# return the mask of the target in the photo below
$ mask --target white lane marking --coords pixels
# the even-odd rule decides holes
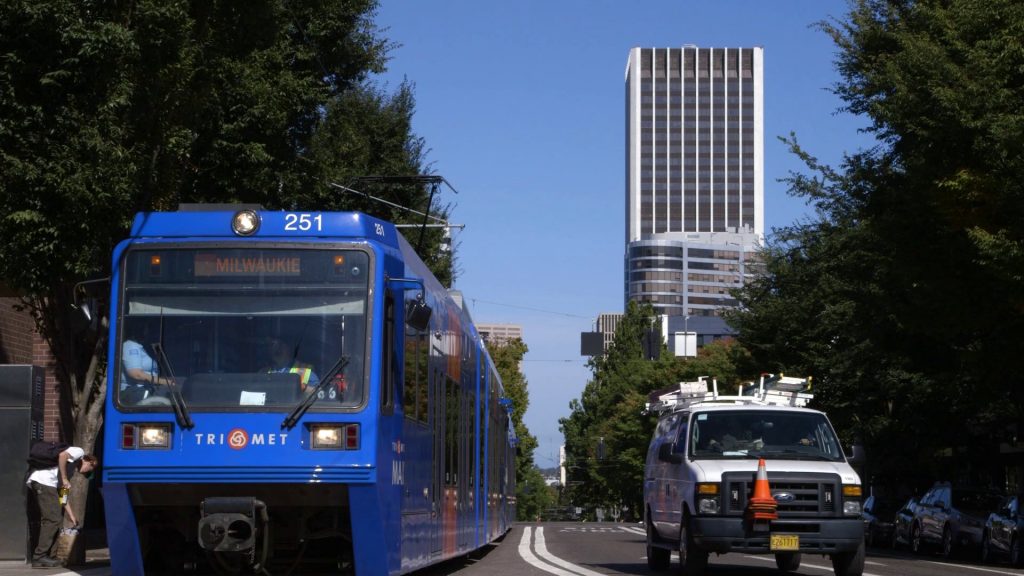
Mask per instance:
[[[526,562],[539,569],[559,576],[580,576],[572,572],[568,572],[555,567],[543,562],[535,556],[531,550],[531,539],[532,527],[525,527],[518,549],[520,555]]]
[[[832,572],[834,567],[830,566],[827,566],[811,564],[801,562],[800,567],[803,568],[808,568]],[[767,556],[745,555],[743,557],[770,562],[775,562],[774,556]],[[862,576],[883,576],[881,575],[867,572],[863,572]]]
[[[602,574],[564,560],[548,552],[545,539],[543,533],[543,527],[537,527],[535,537],[534,547],[538,555],[545,560],[582,576],[606,576]]]
[[[925,560],[923,562],[940,566],[960,568],[968,569],[983,572],[1016,576],[1020,575],[1020,572],[1011,572],[1007,571],[960,564],[940,562]]]
[[[635,527],[631,527],[621,526],[620,529],[624,531],[646,536],[645,530]]]

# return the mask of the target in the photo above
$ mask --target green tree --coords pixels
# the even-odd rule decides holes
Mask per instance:
[[[575,504],[589,506],[624,505],[630,514],[639,514],[642,494],[643,470],[647,447],[655,423],[653,418],[642,414],[649,393],[679,381],[682,364],[669,354],[663,342],[657,339],[658,358],[653,360],[645,355],[643,343],[647,333],[654,329],[660,334],[652,306],[630,302],[622,320],[618,323],[613,343],[605,355],[591,359],[592,380],[586,384],[580,399],[570,402],[571,414],[559,420],[565,442],[568,487]]]
[[[517,501],[517,514],[519,520],[531,520],[540,515],[542,511],[552,505],[553,501],[542,477],[534,462],[533,456],[538,444],[537,440],[529,431],[523,420],[529,405],[528,383],[520,368],[523,359],[528,351],[527,346],[521,339],[517,338],[501,344],[488,343],[487,347],[503,385],[505,397],[511,401],[512,406],[511,417],[518,442],[516,463]]]
[[[604,356],[592,358],[590,365],[593,376],[578,399],[570,403],[571,414],[559,421],[564,436],[567,461],[567,495],[575,505],[590,507],[624,506],[626,519],[642,517],[642,487],[647,451],[657,420],[656,414],[645,414],[646,405],[657,391],[663,393],[685,380],[691,381],[703,376],[716,378],[721,394],[732,394],[740,382],[749,380],[760,371],[745,348],[734,340],[721,340],[704,345],[694,358],[673,357],[660,337],[660,327],[651,305],[630,302],[623,318],[618,324],[612,345]],[[655,335],[654,355],[644,344],[652,330]]]
[[[762,369],[754,364],[749,352],[736,340],[731,338],[715,341],[707,344],[700,348],[696,357],[684,359],[680,368],[680,379],[690,381],[694,381],[703,376],[712,377],[718,381],[720,393],[725,394],[734,394],[739,383],[752,380]]]
[[[847,157],[837,170],[823,166],[789,139],[795,150],[806,162],[811,175],[794,174],[789,180],[791,192],[812,202],[820,217],[781,230],[766,250],[767,277],[744,288],[741,298],[744,308],[734,319],[742,342],[756,358],[817,376],[818,400],[848,437],[862,437],[881,471],[897,477],[935,471],[937,453],[962,453],[969,461],[959,468],[981,480],[994,471],[992,450],[1024,425],[1024,389],[1019,384],[1024,361],[1024,287],[1022,237],[1024,154],[1024,93],[1022,89],[1024,6],[1012,1],[857,0],[845,19],[821,24],[838,46],[837,66],[842,79],[834,88],[846,111],[865,116],[878,145]],[[957,427],[935,426],[935,422],[958,421]],[[915,442],[891,442],[909,436]]]
[[[516,501],[517,505],[517,519],[521,521],[532,521],[536,519],[543,519],[543,512],[554,505],[555,499],[546,483],[544,478],[539,469],[531,467],[525,471],[522,481],[517,479]]]
[[[368,174],[422,174],[424,143],[410,132],[414,101],[408,84],[389,97],[367,82],[369,73],[383,71],[389,46],[373,23],[376,0],[258,0],[91,2],[68,0],[14,0],[0,4],[0,174],[0,279],[19,293],[55,356],[61,390],[64,437],[91,451],[101,425],[105,393],[105,332],[93,337],[76,336],[68,314],[76,282],[110,274],[110,250],[126,234],[135,211],[170,209],[183,202],[257,202],[269,209],[380,209],[331,188],[330,181]],[[441,278],[451,278],[451,257],[437,251],[441,232],[434,232],[424,250]],[[426,189],[404,188],[391,197],[422,211],[428,204]],[[75,483],[72,501],[84,508],[84,483]]]

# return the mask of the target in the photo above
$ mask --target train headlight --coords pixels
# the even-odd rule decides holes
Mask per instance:
[[[332,424],[310,424],[310,448],[316,450],[358,450],[360,446],[359,431],[359,424],[354,423],[346,424],[330,423]]]
[[[314,425],[311,429],[312,449],[341,449],[343,446],[343,434],[342,427],[338,425]]]
[[[237,212],[234,216],[232,222],[232,228],[235,233],[241,236],[249,236],[253,234],[259,229],[261,221],[259,215],[255,210],[247,209]]]
[[[144,424],[138,426],[139,447],[142,449],[166,449],[170,447],[171,435],[171,426],[168,424]]]

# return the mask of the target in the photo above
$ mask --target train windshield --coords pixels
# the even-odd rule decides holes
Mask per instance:
[[[288,411],[310,393],[318,396],[311,410],[358,407],[366,395],[365,373],[370,254],[359,249],[194,247],[159,246],[132,249],[125,258],[116,372],[117,401],[120,406],[171,410],[169,380],[180,392],[190,410],[245,411]],[[348,361],[337,375],[329,373],[344,356]]]

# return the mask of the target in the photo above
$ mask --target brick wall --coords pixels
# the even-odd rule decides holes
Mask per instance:
[[[17,297],[6,295],[0,297],[0,364],[32,364],[34,356],[34,345],[35,333],[34,322],[27,311],[19,312],[13,308],[20,302]]]
[[[44,427],[44,440],[60,440],[61,419],[59,407],[60,391],[56,377],[56,370],[53,357],[47,344],[38,334],[33,333],[33,364],[43,367],[45,375],[44,398],[44,413],[43,417]],[[71,441],[70,437],[63,440]]]
[[[20,302],[16,296],[5,294],[0,297],[0,364],[29,364],[42,367],[45,373],[44,400],[44,440],[60,440],[59,391],[53,357],[46,342],[36,333],[34,322],[27,311],[17,311],[14,307]]]

